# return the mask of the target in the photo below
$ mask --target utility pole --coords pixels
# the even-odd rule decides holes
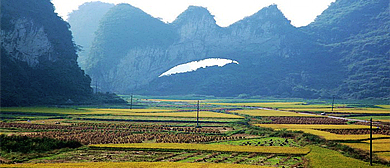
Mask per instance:
[[[199,105],[199,101],[198,99],[197,106],[197,124],[196,128],[200,128],[199,123],[199,108],[200,110]]]
[[[370,166],[372,166],[372,117],[370,120]]]
[[[133,94],[131,94],[131,100],[130,109],[132,109],[133,103]]]
[[[95,92],[97,95],[98,89],[97,81],[96,79],[95,86]]]
[[[334,102],[335,96],[333,96],[332,103],[332,110],[330,111],[333,111],[334,106]]]

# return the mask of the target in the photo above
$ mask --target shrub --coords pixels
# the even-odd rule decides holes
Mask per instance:
[[[12,136],[0,135],[0,147],[1,151],[10,152],[32,153],[36,153],[53,150],[53,149],[68,148],[76,148],[81,146],[80,142],[74,141],[63,141],[47,138],[32,138],[25,136]]]

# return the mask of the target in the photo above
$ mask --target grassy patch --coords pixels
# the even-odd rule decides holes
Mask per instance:
[[[375,153],[378,157],[388,162],[390,162],[390,152],[379,152]]]
[[[373,167],[384,167],[386,166],[375,164],[373,165],[375,166],[370,166],[369,163],[359,160],[352,158],[347,157],[335,151],[328,149],[323,148],[316,146],[310,146],[311,150],[311,152],[306,156],[309,160],[309,166],[315,168],[324,168],[345,167],[356,167],[363,168],[368,167],[366,168]]]
[[[230,145],[208,144],[197,144],[175,143],[132,143],[128,144],[104,144],[90,145],[90,147],[101,148],[118,148],[141,149],[155,149],[188,150],[193,150],[212,151],[235,152],[247,152],[264,153],[287,154],[306,154],[309,152],[309,148],[295,147],[291,147],[269,146],[265,147],[257,146],[256,147],[250,146],[236,146]]]

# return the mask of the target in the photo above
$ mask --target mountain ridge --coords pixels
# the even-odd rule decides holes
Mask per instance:
[[[232,96],[241,94],[292,97],[308,97],[313,98],[338,96],[345,98],[389,97],[387,78],[388,72],[386,58],[387,36],[386,31],[376,30],[373,25],[380,24],[379,20],[388,20],[388,5],[384,7],[377,4],[387,4],[384,0],[367,2],[360,0],[339,0],[334,3],[317,18],[316,22],[304,27],[295,28],[275,4],[262,9],[256,13],[232,24],[227,27],[219,27],[210,13],[206,8],[192,6],[179,15],[177,19],[171,23],[161,23],[169,33],[158,33],[152,37],[159,39],[163,34],[172,40],[159,46],[156,41],[142,39],[136,42],[146,45],[129,45],[122,50],[101,45],[97,48],[114,51],[114,54],[105,54],[101,56],[116,55],[116,62],[99,73],[90,68],[85,70],[96,82],[101,83],[101,90],[122,93],[129,93],[158,94],[160,90],[168,93],[176,88],[192,85],[191,89],[182,88],[180,93],[184,94],[211,93],[223,93],[222,87],[229,91],[234,87],[232,94],[222,96]],[[221,58],[237,60],[240,66],[228,66],[222,68],[231,74],[218,75],[223,72],[215,68],[161,78],[157,77],[176,65],[208,58]],[[362,85],[366,83],[363,78],[355,79],[357,75],[367,74],[365,80],[377,72],[370,73],[363,71],[366,67],[375,65],[379,61],[385,62],[377,64],[381,69],[384,81],[370,87],[372,91],[368,95],[366,89],[359,87],[354,89],[354,81],[359,81]],[[352,24],[356,15],[365,15],[361,18],[374,18],[367,20],[367,26],[360,23],[359,29],[365,26],[367,30],[353,31],[349,34],[345,33]],[[134,38],[130,30],[118,36],[122,37],[127,36],[129,40]],[[376,45],[368,47],[359,37],[363,37],[366,41]],[[363,53],[378,51],[377,55],[363,56]],[[148,33],[156,33],[161,29],[149,29]],[[194,78],[203,79],[203,84],[193,81]],[[342,10],[346,13],[353,13],[353,15],[339,15]],[[101,43],[98,34],[94,45]],[[342,24],[334,20],[351,21]],[[90,53],[89,58],[97,58],[94,53]],[[375,4],[370,9],[364,10],[370,4]],[[383,45],[373,39],[382,39]],[[98,60],[105,64],[110,64],[109,61]],[[106,24],[101,24],[99,29],[104,29]],[[387,30],[385,21],[382,26]],[[367,61],[370,59],[377,59],[377,61]],[[99,69],[106,65],[94,67]],[[159,20],[150,16],[153,21]],[[178,81],[184,82],[170,82],[169,80]],[[121,44],[115,41],[109,43]],[[218,81],[232,81],[227,83]],[[180,77],[187,80],[179,80]],[[325,18],[335,18],[331,20]]]

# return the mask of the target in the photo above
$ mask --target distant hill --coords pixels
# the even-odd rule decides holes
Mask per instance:
[[[68,21],[71,26],[71,30],[76,44],[77,45],[81,46],[81,51],[77,52],[78,56],[78,62],[81,68],[85,70],[86,64],[85,66],[85,61],[88,55],[93,41],[95,36],[95,33],[98,28],[100,20],[108,11],[114,4],[105,3],[97,1],[98,2],[89,2],[82,4],[84,5],[79,6],[78,10],[74,10],[69,14]]]
[[[210,94],[220,96],[236,96],[240,94],[283,97],[328,98],[334,95],[343,98],[390,98],[390,86],[389,5],[388,0],[337,0],[312,23],[308,26],[297,28],[292,26],[276,6],[272,5],[227,27],[219,27],[210,12],[202,7],[191,6],[179,16],[174,22],[167,24],[128,4],[121,4],[111,8],[102,18],[89,54],[86,60],[86,71],[99,86],[102,91],[125,93],[160,94]],[[237,60],[239,64],[233,64],[223,67],[214,67],[187,73],[161,77],[157,76],[177,65],[206,58],[223,58]]]
[[[343,78],[342,83],[336,90],[346,98],[373,98],[377,97],[390,98],[390,12],[389,1],[385,0],[339,0],[334,3],[318,17],[314,22],[307,26],[302,28],[304,32],[307,32],[326,45],[330,47],[329,54],[336,55],[341,59],[337,60],[343,65],[345,78]]]
[[[54,13],[54,8],[50,0],[14,0],[10,1],[6,0],[1,0],[1,106],[22,106],[42,104],[62,104],[70,99],[74,102],[84,101],[91,98],[92,94],[92,90],[90,86],[91,79],[81,70],[77,63],[76,47],[72,40],[72,35],[69,29],[69,24],[61,19],[58,15]]]

